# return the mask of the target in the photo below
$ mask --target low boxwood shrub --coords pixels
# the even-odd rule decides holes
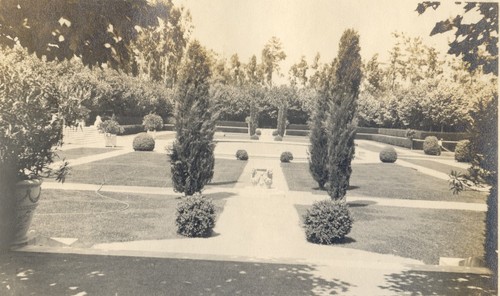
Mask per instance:
[[[256,135],[261,136],[262,133],[260,129],[257,129],[256,131]]]
[[[236,158],[239,160],[248,160],[248,154],[246,150],[237,150],[236,154]]]
[[[284,139],[279,135],[278,135],[274,137],[274,141],[281,141]]]
[[[141,133],[134,138],[133,143],[133,149],[136,151],[153,151],[155,147],[155,141],[152,136],[146,133]]]
[[[180,202],[177,207],[176,218],[175,222],[177,227],[177,232],[182,235],[189,237],[206,237],[210,236],[215,225],[216,215],[216,210],[212,200],[201,195],[194,195],[186,198]]]
[[[136,134],[140,133],[144,131],[144,129],[143,125],[124,125],[122,126],[123,130],[122,135],[127,135]]]
[[[250,139],[253,140],[259,140],[259,136],[255,134],[251,136]]]
[[[280,157],[280,161],[283,162],[287,163],[291,161],[292,159],[293,161],[293,154],[291,152],[287,151],[286,151],[282,153]]]
[[[273,130],[272,132],[272,136],[277,136],[278,135],[278,131],[277,130]]]
[[[394,163],[397,159],[397,153],[393,146],[386,146],[380,151],[379,156],[380,160],[385,163]]]
[[[325,244],[332,244],[341,240],[351,231],[353,219],[349,210],[345,202],[328,200],[322,200],[324,201],[315,202],[311,208],[307,210],[306,214],[304,216],[304,226],[307,240],[312,243]]]
[[[455,148],[455,159],[459,162],[470,162],[472,159],[472,155],[470,147],[470,141],[468,140],[463,140],[458,142]]]
[[[440,155],[441,151],[437,137],[433,136],[429,136],[425,138],[423,145],[423,149],[425,154],[432,155]]]

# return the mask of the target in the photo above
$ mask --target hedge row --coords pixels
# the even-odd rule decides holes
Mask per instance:
[[[124,128],[124,132],[120,135],[128,135],[135,134],[139,133],[144,132],[144,126],[141,124],[137,124],[135,125],[120,125]]]
[[[307,130],[293,130],[287,129],[285,133],[290,136],[307,136],[309,135],[309,131]]]
[[[356,139],[372,140],[375,141],[387,144],[403,147],[407,148],[411,148],[412,142],[410,139],[398,137],[384,135],[376,134],[369,134],[357,133],[356,135]]]
[[[456,147],[457,143],[458,142],[451,142],[443,141],[442,146],[448,150],[450,151],[454,151]],[[413,145],[413,149],[418,150],[423,150],[423,144],[424,140],[414,140]]]
[[[248,128],[246,127],[239,127],[221,126],[216,126],[216,131],[219,132],[236,133],[243,133],[247,134],[248,132]]]
[[[216,124],[216,126],[231,127],[242,127],[247,128],[248,126],[249,125],[245,122],[235,121],[217,121]]]
[[[467,139],[471,136],[467,133],[445,132],[433,132],[421,131],[415,130],[414,139],[418,139],[423,140],[429,136],[434,136],[445,141],[459,141],[465,139]],[[403,129],[397,129],[379,128],[377,133],[383,135],[399,137],[406,137],[407,130]],[[358,127],[358,132],[360,132],[359,129]]]
[[[307,131],[309,130],[309,126],[305,124],[289,124],[287,127],[287,131],[290,130],[298,130]]]

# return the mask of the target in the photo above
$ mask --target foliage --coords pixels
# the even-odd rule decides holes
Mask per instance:
[[[163,128],[163,119],[159,116],[155,114],[149,114],[145,116],[144,115],[143,122],[144,127],[147,131],[160,130]]]
[[[209,237],[212,233],[213,228],[215,227],[216,213],[215,207],[211,199],[198,195],[187,197],[178,204],[175,223],[178,229],[179,234],[189,237]]]
[[[58,180],[64,181],[65,176],[68,171],[67,162],[63,161],[63,165],[60,169],[55,171],[50,168],[56,157],[54,147],[62,144],[62,129],[65,115],[73,111],[68,108],[62,109],[69,102],[64,100],[57,83],[58,79],[53,71],[54,67],[53,63],[48,64],[18,48],[0,52],[0,162],[1,170],[7,170],[19,180],[33,179],[52,174],[56,174]],[[7,187],[13,184],[6,184]]]
[[[189,45],[179,76],[179,82],[176,92],[176,109],[175,120],[176,138],[170,153],[172,180],[175,191],[182,192],[186,195],[191,195],[202,190],[210,181],[213,177],[215,144],[213,140],[216,116],[212,114],[209,96],[209,80],[211,75],[209,58],[206,51],[197,40]]]
[[[379,156],[380,160],[385,163],[394,163],[397,159],[397,153],[393,146],[386,146],[380,151]]]
[[[328,175],[329,171],[327,166],[328,162],[328,139],[326,131],[323,124],[326,119],[327,98],[325,94],[317,98],[316,106],[310,124],[310,128],[309,139],[311,144],[309,147],[308,154],[309,170],[313,178],[318,184],[319,188],[323,189],[328,179]]]
[[[259,140],[259,136],[255,134],[249,137],[251,138],[249,139],[254,140]]]
[[[262,133],[260,129],[257,129],[255,132],[256,135],[261,136]]]
[[[120,134],[124,132],[124,128],[120,126],[118,122],[114,119],[110,119],[102,122],[97,127],[100,132],[108,134]]]
[[[440,155],[441,149],[437,137],[431,136],[429,136],[424,139],[423,148],[424,153],[430,155]]]
[[[451,31],[455,31],[455,40],[449,44],[448,54],[459,56],[466,62],[470,71],[474,71],[480,67],[485,74],[492,73],[498,76],[498,3],[493,2],[489,3],[466,2],[463,5],[464,13],[443,21],[437,22],[429,35],[439,34]],[[430,6],[435,10],[440,6],[440,2],[431,2],[427,1],[418,4],[416,11],[422,15]],[[480,18],[475,17],[473,22],[464,14],[473,14],[479,12]],[[460,1],[456,4],[462,4]]]
[[[304,217],[304,226],[307,240],[310,242],[320,244],[333,244],[342,240],[350,231],[352,227],[353,219],[347,205],[343,202],[328,200],[323,200],[313,204],[312,208],[308,209]]]
[[[278,135],[274,137],[274,141],[283,141],[283,137],[282,137],[279,135]]]
[[[130,44],[137,36],[136,27],[159,26],[159,19],[166,21],[169,16],[167,6],[163,1],[150,2],[145,0],[133,1],[114,0],[97,2],[82,0],[69,1],[63,0],[45,0],[33,2],[28,0],[7,0],[2,2],[2,6],[0,10],[0,43],[11,47],[18,42],[31,53],[35,52],[38,57],[45,56],[48,61],[70,59],[76,56],[81,57],[83,64],[91,66],[99,66],[106,63],[115,68],[128,68],[133,55]]]
[[[262,51],[261,57],[262,59],[262,66],[265,80],[269,87],[273,87],[273,74],[280,75],[280,70],[279,63],[286,58],[286,54],[283,50],[281,42],[277,37],[273,36],[267,43]]]
[[[155,147],[155,141],[152,136],[146,133],[141,133],[134,138],[133,143],[133,147],[134,151],[153,151]]]
[[[339,50],[337,59],[338,63],[335,69],[335,86],[327,85],[324,92],[328,97],[327,129],[328,137],[328,181],[329,185],[328,192],[331,198],[335,200],[343,199],[347,190],[351,173],[351,162],[354,156],[354,148],[355,126],[352,124],[356,110],[356,101],[358,97],[360,82],[362,77],[361,68],[361,60],[359,42],[359,36],[356,31],[349,29],[344,32],[340,40]]]
[[[277,130],[273,130],[272,132],[272,136],[278,136],[278,134],[279,134]]]
[[[283,152],[280,156],[280,161],[283,162],[287,163],[291,161],[292,159],[293,161],[293,154],[291,152],[287,151]]]
[[[239,160],[248,160],[248,154],[246,150],[237,150],[236,154],[236,158]]]
[[[461,162],[470,162],[472,159],[472,155],[471,151],[470,146],[471,145],[469,140],[463,140],[458,142],[455,148],[455,154],[454,156],[456,161]]]

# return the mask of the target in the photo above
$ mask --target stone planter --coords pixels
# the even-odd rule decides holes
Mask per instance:
[[[117,139],[116,140],[117,136],[114,134],[110,134],[108,133],[104,135],[105,141],[105,147],[116,147]]]
[[[24,180],[26,181],[21,181],[16,184],[15,199],[16,197],[16,218],[14,238],[12,245],[15,246],[25,245],[28,241],[27,233],[31,224],[31,222],[41,194],[41,188],[42,180]]]

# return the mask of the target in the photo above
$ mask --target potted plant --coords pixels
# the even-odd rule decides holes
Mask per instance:
[[[62,143],[62,135],[63,119],[62,112],[69,103],[62,100],[51,67],[20,49],[2,51],[0,55],[0,85],[8,86],[1,89],[0,94],[0,248],[7,248],[13,245],[21,245],[28,242],[27,233],[41,194],[42,178],[56,174],[58,181],[63,181],[68,171],[68,163],[63,160],[60,168],[56,170],[51,166],[57,157],[54,148]]]
[[[155,140],[156,136],[156,132],[157,130],[161,130],[163,127],[163,119],[159,115],[153,114],[149,114],[143,117],[143,124],[145,128],[145,130],[149,133],[153,133],[153,137]]]
[[[102,133],[104,134],[105,142],[105,146],[108,147],[116,147],[117,140],[116,139],[117,134],[123,133],[124,132],[124,128],[120,126],[118,122],[112,117],[111,119],[101,122],[98,126],[98,130]]]

